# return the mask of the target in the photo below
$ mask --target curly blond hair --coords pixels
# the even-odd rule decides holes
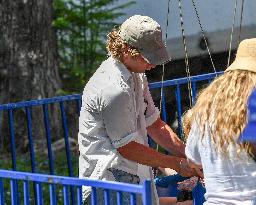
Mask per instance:
[[[191,129],[191,122],[193,114],[193,110],[191,109],[188,110],[183,114],[182,119],[183,135],[184,141],[186,141],[188,136]]]
[[[217,150],[225,153],[228,145],[233,143],[237,143],[238,137],[239,137],[247,122],[247,100],[252,91],[255,87],[256,81],[256,73],[247,71],[237,70],[224,72],[224,74],[216,79],[205,89],[200,94],[196,104],[193,109],[193,118],[197,123],[202,137],[203,139],[207,122],[208,124],[211,140],[214,143]],[[251,145],[247,143],[240,143],[237,152],[238,156],[241,150],[246,150],[250,154],[252,154],[251,149]]]
[[[136,57],[141,54],[139,52],[136,48],[134,48],[123,41],[119,35],[119,30],[121,30],[117,27],[116,27],[107,35],[107,39],[106,48],[107,50],[109,55],[110,55],[119,61],[122,62],[123,57],[123,53],[127,47],[128,51],[132,57]]]

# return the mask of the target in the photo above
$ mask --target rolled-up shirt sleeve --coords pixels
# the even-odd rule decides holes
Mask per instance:
[[[149,90],[148,83],[146,77],[144,77],[144,91],[143,95],[144,97],[144,101],[146,104],[145,119],[146,117],[146,125],[147,127],[153,124],[157,119],[160,115],[160,111],[159,110],[155,105],[152,98],[151,94]]]
[[[187,140],[185,149],[185,153],[188,159],[189,159],[193,162],[199,165],[201,165],[201,159],[199,151],[199,147],[198,146],[200,138],[200,133],[196,122],[194,122],[192,126]]]
[[[133,105],[131,97],[128,92],[121,90],[110,90],[105,94],[109,95],[104,97],[106,99],[104,108],[102,111],[102,117],[105,128],[113,146],[116,148],[121,147],[138,138],[139,136],[137,132],[137,123]]]

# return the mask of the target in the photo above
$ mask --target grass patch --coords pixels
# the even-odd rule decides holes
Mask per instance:
[[[66,155],[65,150],[59,151],[53,154],[53,159],[54,175],[65,176],[69,176]],[[35,172],[43,174],[50,174],[49,161],[47,155],[42,153],[35,153]],[[16,170],[24,172],[32,172],[30,156],[28,152],[25,154],[17,154],[16,159]],[[9,205],[11,204],[11,199],[12,195],[10,181],[9,179],[3,179],[3,186],[4,204]],[[0,158],[0,169],[12,170],[13,167],[11,155],[6,154]],[[41,184],[40,188],[42,195],[43,204],[46,205],[50,204],[50,188],[49,184]],[[72,175],[77,178],[78,175],[78,154],[73,152],[69,155],[71,155]],[[16,190],[18,188],[18,195],[16,194],[15,197],[17,197],[19,201],[19,204],[23,204],[24,199],[23,196],[24,191],[23,190],[23,181],[17,181],[13,183]],[[63,204],[63,187],[58,185],[54,185],[56,204]],[[31,205],[36,204],[35,201],[36,194],[35,196],[36,185],[32,182],[28,182],[29,194],[29,200]],[[71,199],[71,192],[69,186],[67,191],[70,201]],[[74,188],[74,197],[76,202],[76,188]],[[17,191],[13,192],[17,193]]]

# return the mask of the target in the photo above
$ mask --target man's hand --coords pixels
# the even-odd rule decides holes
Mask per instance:
[[[203,172],[202,165],[198,165],[194,163],[190,160],[187,160],[190,167],[194,169],[197,175],[195,175],[201,178],[204,178]]]
[[[201,178],[203,178],[203,173],[202,170],[201,172],[202,168],[200,165],[196,165],[196,164],[186,159],[182,158],[181,157],[180,166],[180,170],[177,172],[181,175],[186,177],[197,176]]]

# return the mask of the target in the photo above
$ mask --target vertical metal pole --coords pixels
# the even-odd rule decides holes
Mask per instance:
[[[178,131],[180,137],[182,134],[182,127],[181,118],[182,114],[181,109],[181,101],[180,90],[180,86],[179,83],[176,87],[175,93],[176,99],[177,109],[178,125]]]
[[[16,153],[15,144],[14,133],[13,116],[13,111],[12,109],[8,109],[8,121],[9,125],[10,139],[11,152],[12,162],[12,170],[16,171]],[[14,182],[15,186],[13,187],[15,194],[13,197],[14,197],[15,204],[19,205],[19,198],[18,185],[16,180],[14,180]],[[11,184],[13,182],[12,180]]]
[[[49,184],[50,199],[50,205],[56,205],[56,195],[55,192],[56,194],[55,189],[55,185],[53,184]]]
[[[192,105],[196,104],[195,103],[196,97],[196,82],[192,82]]]
[[[105,189],[104,192],[104,205],[110,205],[110,194],[109,190]]]
[[[32,129],[31,116],[31,107],[25,107],[26,112],[27,126],[28,137],[29,145],[30,155],[31,167],[32,173],[36,173],[35,163],[35,159],[33,143]],[[36,191],[36,187],[35,182],[33,182],[33,187],[34,195],[35,205],[36,203],[37,194]]]
[[[119,191],[117,193],[117,205],[122,205],[122,193],[123,192]]]
[[[143,194],[142,192],[143,205],[152,205],[152,201],[151,190],[151,181],[147,180],[146,180],[143,185]]]
[[[11,205],[16,205],[17,204],[17,200],[16,195],[17,195],[16,191],[16,187],[15,189],[16,185],[15,181],[17,180],[11,179],[10,180],[11,195]]]
[[[82,205],[82,187],[77,187],[77,205]]]
[[[63,195],[64,205],[69,205],[69,201],[68,192],[68,187],[67,186],[63,186]]]
[[[2,178],[0,178],[0,205],[4,205],[4,191],[3,182]]]
[[[11,152],[12,162],[12,170],[16,171],[16,155],[15,142],[14,135],[13,120],[13,113],[12,111],[14,110],[10,109],[8,111],[8,121],[9,125],[10,139]]]
[[[77,114],[80,115],[81,105],[81,99],[77,99],[76,101],[77,109]]]
[[[34,154],[33,139],[32,133],[31,116],[31,109],[30,107],[26,107],[25,109],[26,111],[27,127],[28,136],[29,146],[30,153],[31,167],[32,173],[35,173],[35,158]]]
[[[91,204],[93,205],[97,205],[97,191],[95,187],[92,187],[91,190]]]
[[[36,183],[37,193],[37,204],[39,205],[43,205],[43,201],[42,199],[43,195],[42,197],[42,191],[41,184],[40,183]]]
[[[28,181],[23,181],[23,185],[24,197],[24,205],[29,205],[30,204],[29,199],[29,190]]]
[[[130,205],[136,205],[136,194],[132,193],[130,195]]]
[[[52,153],[51,142],[51,137],[49,121],[48,108],[48,107],[45,103],[43,106],[44,122],[45,126],[45,130],[47,142],[48,156],[49,164],[50,174],[53,175],[54,173],[54,169]]]
[[[47,144],[48,157],[49,171],[51,175],[54,175],[54,168],[53,157],[51,143],[51,138],[50,125],[49,121],[48,106],[47,104],[44,104],[43,107],[44,122],[45,128],[45,132],[46,136]],[[56,204],[56,200],[55,185],[51,184],[49,188],[50,190],[50,199],[51,205],[55,205]]]
[[[60,106],[62,122],[63,131],[64,135],[65,145],[66,155],[68,167],[68,172],[70,177],[73,177],[72,166],[71,158],[70,153],[69,143],[68,138],[68,133],[67,122],[65,113],[64,106],[63,102],[60,102]],[[70,186],[71,197],[72,205],[75,203],[74,192],[73,188],[74,187]]]
[[[166,113],[165,100],[165,96],[163,91],[162,90],[163,93],[162,93],[161,108],[162,109],[161,112],[161,116],[164,122],[165,121],[166,123],[167,119]]]

